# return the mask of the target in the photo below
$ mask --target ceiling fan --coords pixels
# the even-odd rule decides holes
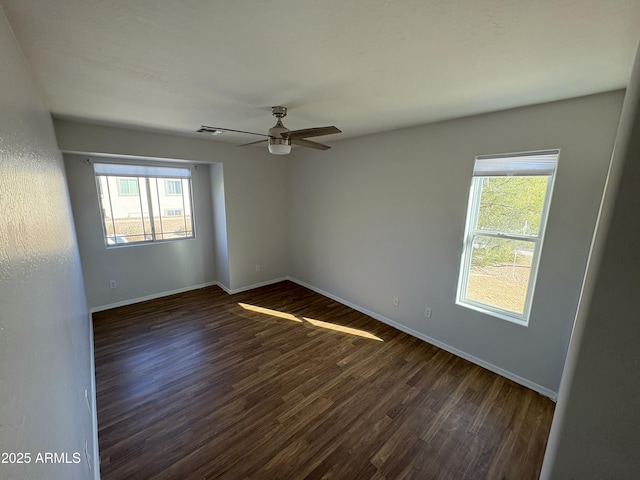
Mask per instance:
[[[276,124],[265,134],[251,132],[218,127],[203,126],[196,132],[217,135],[227,131],[262,136],[268,138],[254,142],[247,143],[239,146],[244,146],[258,144],[264,142],[268,142],[268,149],[271,154],[282,155],[289,154],[293,145],[321,150],[329,150],[330,146],[315,142],[306,138],[341,133],[341,130],[334,126],[319,127],[296,130],[290,130],[282,124],[282,120],[287,114],[287,108],[283,106],[274,106],[272,109],[272,115],[277,118]]]

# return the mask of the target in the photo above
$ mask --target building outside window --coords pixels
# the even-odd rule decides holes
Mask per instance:
[[[118,178],[118,195],[138,195],[138,182],[136,178]]]
[[[166,179],[165,182],[165,190],[167,195],[181,195],[182,193],[182,182],[179,180]]]
[[[94,163],[94,169],[98,193],[100,199],[106,247],[194,238],[193,204],[191,185],[191,172],[189,168],[176,167],[106,163]]]

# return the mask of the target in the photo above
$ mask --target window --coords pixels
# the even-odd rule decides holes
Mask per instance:
[[[106,163],[95,163],[94,169],[99,197],[101,204],[106,247],[127,245],[134,243],[152,242],[194,238],[194,231],[191,189],[191,173],[188,168],[151,166],[147,165],[126,165]]]
[[[118,195],[138,195],[138,182],[136,178],[118,178]]]
[[[182,185],[180,180],[171,180],[167,179],[166,181],[165,179],[165,190],[167,195],[181,195],[182,193]]]
[[[559,150],[543,152],[476,157],[470,192],[464,243],[457,295],[457,304],[527,326],[531,306],[554,177]]]

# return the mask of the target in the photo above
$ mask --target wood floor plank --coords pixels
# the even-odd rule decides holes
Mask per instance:
[[[93,314],[101,471],[103,480],[137,479],[361,479],[484,479],[517,480],[538,478],[554,407],[549,399],[298,285],[287,281],[231,296],[214,286]]]

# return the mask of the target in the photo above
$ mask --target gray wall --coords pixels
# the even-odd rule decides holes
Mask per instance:
[[[328,152],[310,152],[302,158],[292,158],[290,175],[291,243],[290,273],[296,279],[373,313],[409,332],[433,342],[552,396],[558,389],[596,218],[619,118],[623,92],[610,93],[467,118],[342,141]],[[454,305],[470,180],[475,155],[526,151],[559,148],[561,152],[533,306],[528,328]],[[430,321],[423,316],[425,305],[434,310]],[[399,307],[392,306],[392,297],[399,296]]]
[[[187,240],[107,249],[105,245],[100,208],[93,167],[86,159],[101,161],[89,156],[65,155],[65,163],[71,203],[77,228],[78,241],[88,304],[91,309],[101,308],[123,302],[210,283],[216,281],[213,245],[215,241],[213,232],[211,191],[208,165],[199,165],[197,169],[192,169],[192,185],[196,238]],[[109,288],[109,280],[116,280],[117,288]]]
[[[230,273],[230,289],[236,290],[280,278],[284,278],[288,273],[289,231],[287,170],[288,166],[287,159],[266,153],[266,149],[255,147],[243,160],[233,159],[223,162]],[[256,273],[256,265],[260,265],[260,271]]]
[[[640,198],[638,187],[640,183],[640,49],[626,97],[613,159],[576,322],[541,475],[542,479],[575,480],[640,479],[640,349],[640,328],[638,324],[640,308]]]
[[[216,239],[215,246],[216,276],[218,282],[228,289],[230,288],[229,267],[229,254],[227,234],[226,206],[224,182],[224,178],[223,163],[212,164],[210,168],[213,212],[213,222]]]
[[[209,246],[210,255],[227,255],[227,258],[219,258],[216,267],[219,271],[216,279],[233,291],[287,276],[288,240],[288,206],[287,159],[268,154],[264,148],[242,148],[200,137],[168,135],[157,133],[63,121],[55,121],[56,135],[61,149],[69,154],[92,154],[160,159],[204,163],[222,164],[224,173],[224,193],[212,192],[213,212],[218,212],[216,222],[220,221],[221,208],[226,218],[226,239],[220,229],[212,229],[215,238]],[[93,181],[87,186],[87,180],[69,179],[70,189],[96,189]],[[94,235],[95,226],[86,226],[78,220],[79,237],[83,237],[86,230],[92,230],[86,234]],[[208,219],[200,218],[197,227],[201,229],[204,222],[214,223],[214,214],[210,214]],[[215,168],[210,178],[215,186],[218,173],[223,173]],[[130,250],[158,247],[158,244],[126,248]],[[96,261],[95,268],[107,268]],[[254,265],[261,265],[261,270],[256,273]],[[93,299],[93,294],[88,286],[88,294]],[[82,185],[75,185],[80,180]]]
[[[29,465],[0,464],[0,478],[48,478],[87,479],[93,476],[85,459],[85,441],[94,460],[94,413],[89,413],[84,394],[85,388],[93,400],[90,327],[74,230],[67,192],[62,158],[58,150],[50,116],[30,76],[3,12],[0,12],[0,172],[0,452],[30,452],[32,457]],[[53,464],[35,463],[38,452],[81,453],[81,464]]]

